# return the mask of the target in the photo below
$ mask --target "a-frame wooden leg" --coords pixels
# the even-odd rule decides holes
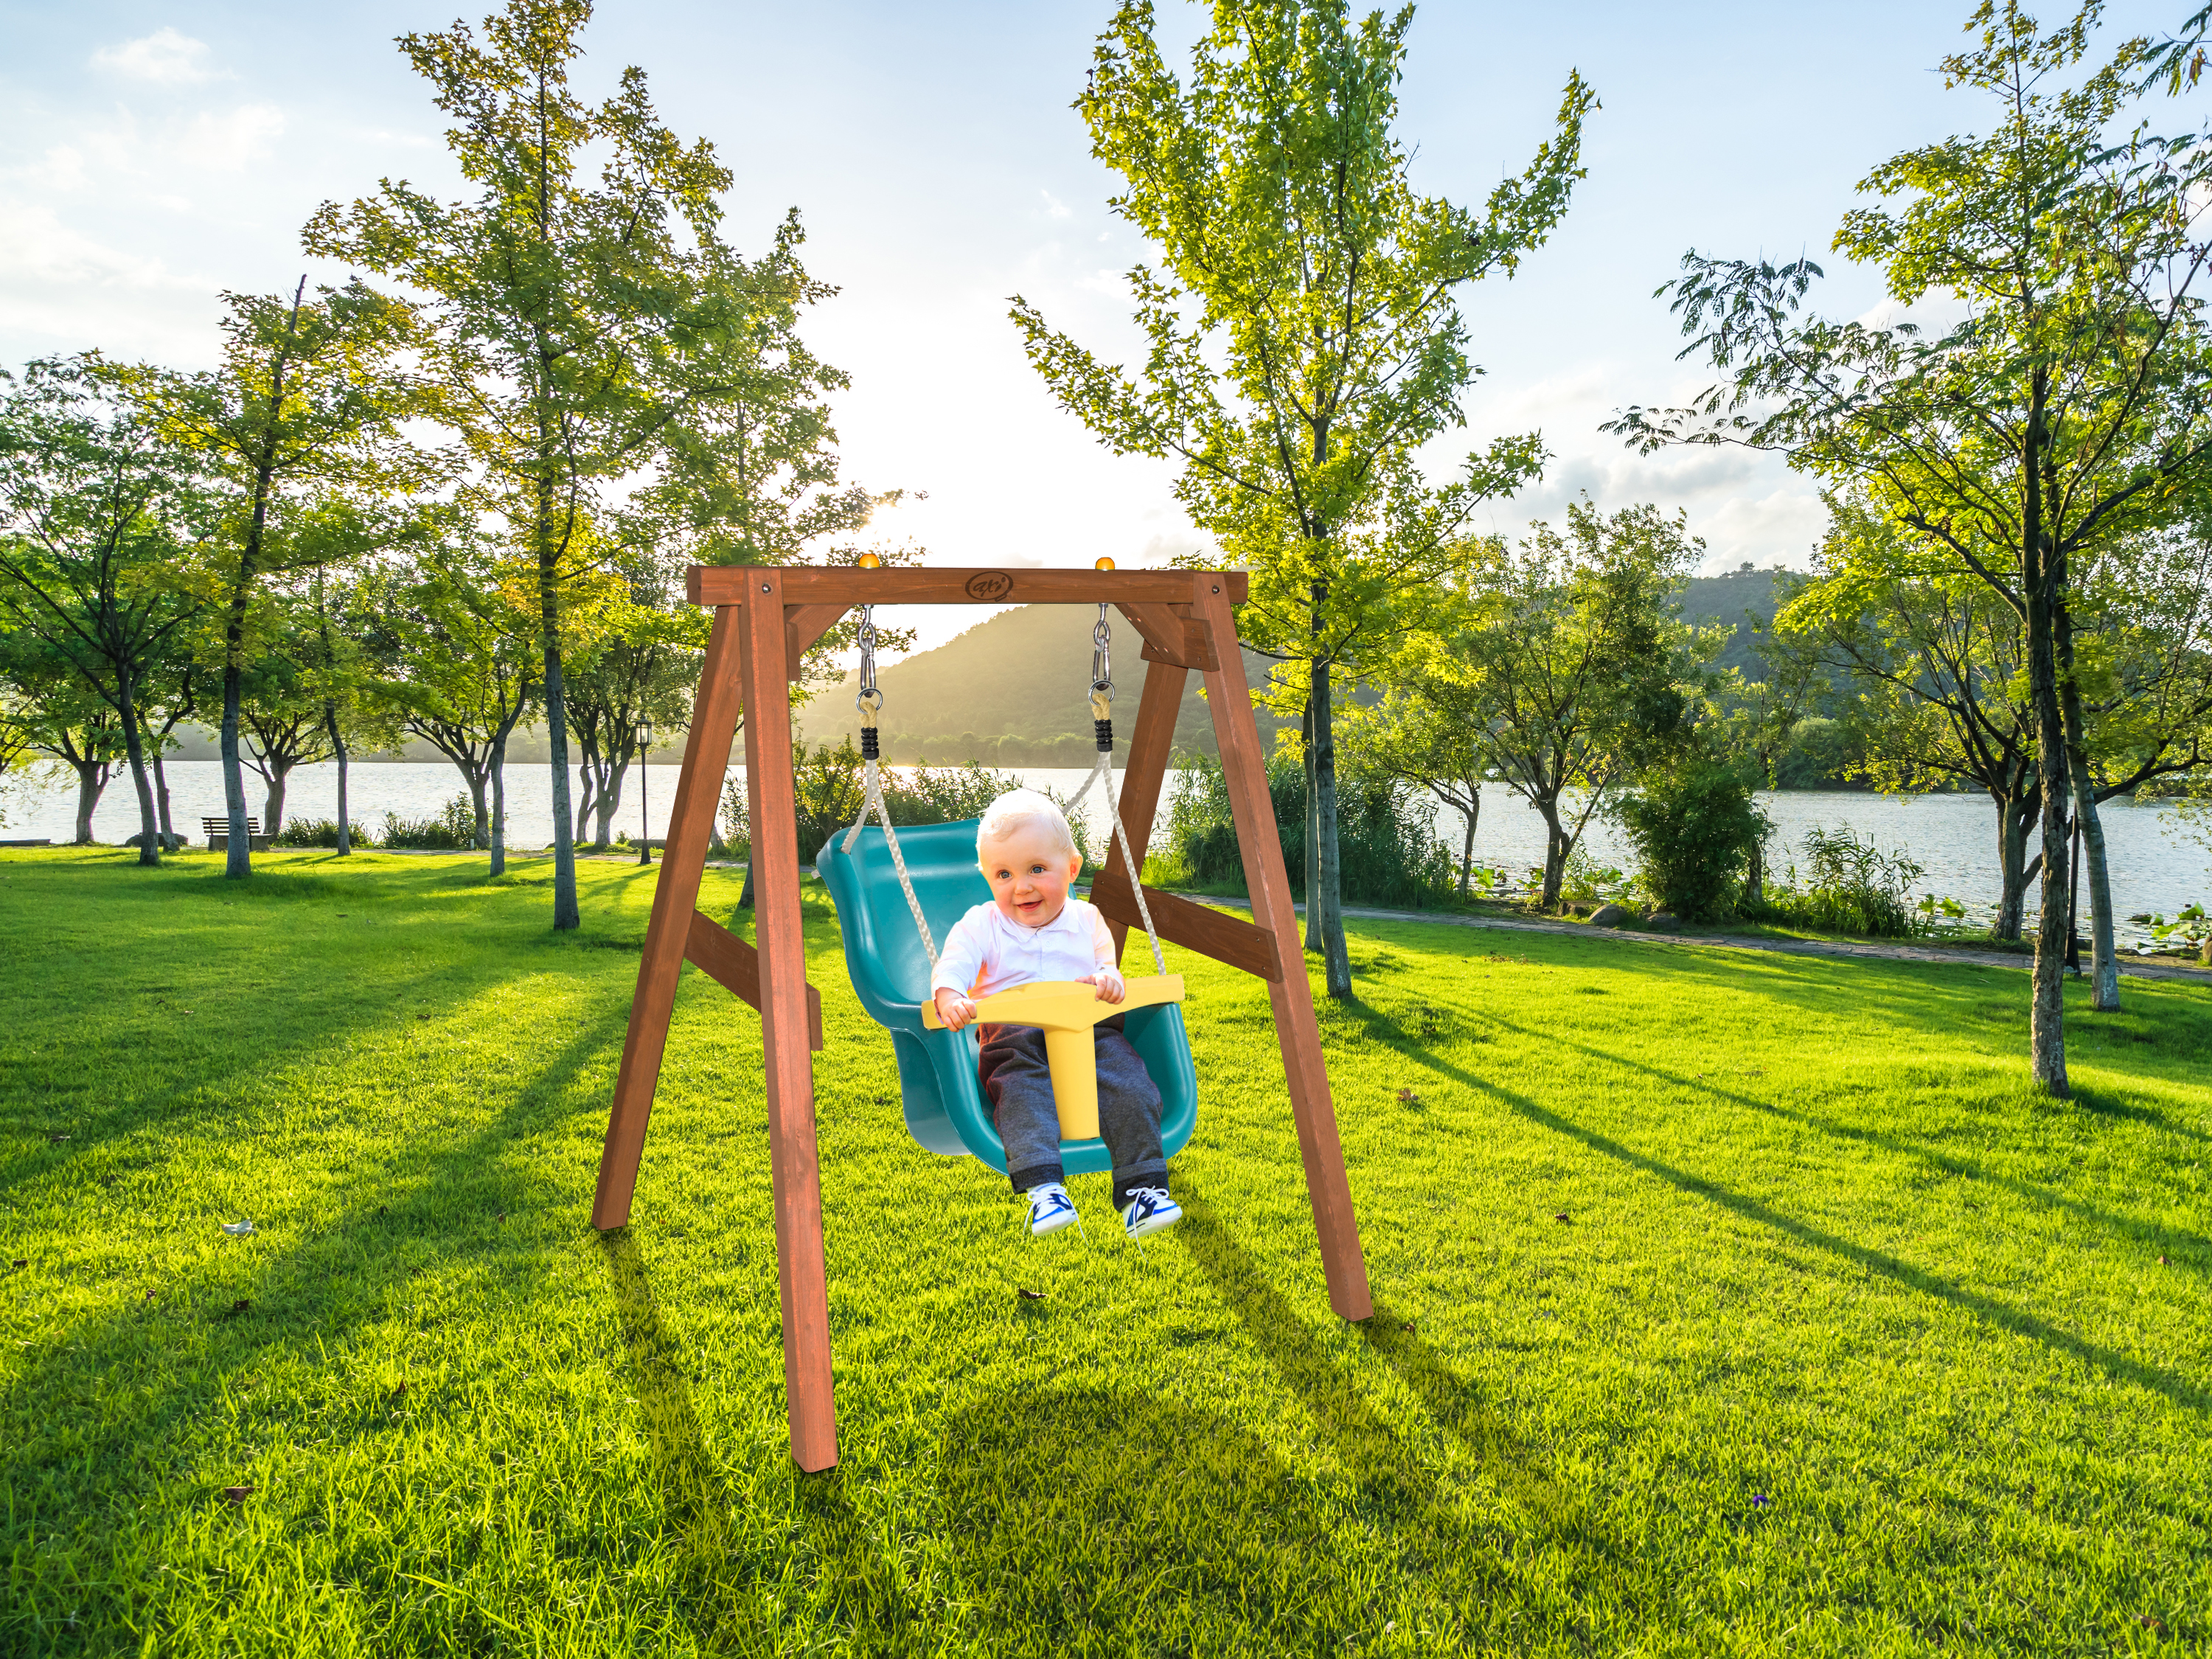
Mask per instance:
[[[1372,1316],[1372,1304],[1309,984],[1299,951],[1297,927],[1232,613],[1218,577],[1200,577],[1200,606],[1212,624],[1218,668],[1204,676],[1256,922],[1276,937],[1286,969],[1269,990],[1332,1307],[1340,1317],[1358,1322]]]
[[[750,573],[740,633],[756,916],[775,1219],[792,1454],[802,1469],[822,1471],[837,1462],[826,1285],[788,716],[786,621],[780,573],[765,568]]]
[[[1148,664],[1136,724],[1131,737],[1120,801],[1122,820],[1137,866],[1132,875],[1139,879],[1170,756],[1188,670],[1180,666],[1153,661]],[[1112,883],[1123,865],[1118,843],[1109,851],[1103,884]],[[1109,923],[1119,961],[1128,929],[1127,924]]]
[[[738,613],[726,605],[715,612],[661,863],[600,1166],[591,1221],[602,1231],[627,1223],[678,985],[684,964],[702,875],[739,706]]]

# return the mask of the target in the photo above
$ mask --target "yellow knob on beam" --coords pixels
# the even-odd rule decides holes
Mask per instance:
[[[1137,1007],[1182,1002],[1185,990],[1181,975],[1135,977],[1125,981],[1125,999],[1118,1004],[1100,1000],[1090,981],[1043,981],[1018,987],[976,1000],[977,1022],[1036,1027],[1042,1030],[1062,1140],[1080,1140],[1099,1135],[1094,1027],[1101,1021]],[[921,1005],[922,1021],[928,1030],[945,1030],[933,1000]]]
[[[883,562],[879,556],[872,551],[861,553],[857,562],[860,568],[869,569],[879,568]]]
[[[1110,557],[1101,557],[1095,562],[1094,568],[1100,572],[1112,572],[1115,568],[1115,561]]]

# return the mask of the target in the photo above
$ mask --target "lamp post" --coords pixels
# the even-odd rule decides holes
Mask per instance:
[[[647,796],[648,764],[650,748],[650,727],[648,722],[643,726],[639,759],[641,817],[640,856],[638,861],[641,866],[649,866],[652,862],[649,839],[649,812]]]

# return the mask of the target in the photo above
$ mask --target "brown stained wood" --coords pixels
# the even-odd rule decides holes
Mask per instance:
[[[738,714],[738,611],[726,606],[715,611],[658,878],[601,1162],[592,1215],[592,1225],[605,1231],[627,1224],[650,1112],[726,766]]]
[[[757,952],[752,945],[701,912],[694,910],[687,939],[686,958],[756,1011],[763,1009]],[[807,987],[809,1047],[812,1052],[822,1052],[825,1045],[818,990],[810,983]]]
[[[1357,1322],[1372,1316],[1372,1304],[1303,952],[1295,945],[1299,937],[1241,652],[1237,649],[1230,597],[1212,574],[1200,575],[1200,602],[1218,641],[1220,666],[1205,678],[1255,920],[1282,946],[1284,972],[1269,985],[1271,1000],[1332,1308],[1340,1317]]]
[[[811,1473],[834,1466],[837,1455],[800,895],[799,860],[795,837],[782,572],[762,569],[738,572],[759,596],[747,595],[739,628],[748,793],[752,809],[755,906],[772,1179],[791,1449],[798,1466]]]
[[[1285,971],[1275,937],[1255,925],[1147,884],[1143,890],[1156,929],[1164,939],[1193,949],[1213,959],[1272,982],[1279,981]],[[1143,925],[1123,873],[1118,869],[1094,878],[1090,900],[1111,925],[1125,933]]]
[[[1188,673],[1182,666],[1154,661],[1148,666],[1135,725],[1129,741],[1121,796],[1122,822],[1130,839],[1137,873],[1139,877],[1169,761]],[[1117,881],[1128,878],[1118,844],[1109,849],[1104,870]],[[1128,924],[1108,917],[1119,961],[1123,951]]]
[[[828,604],[787,606],[786,611],[786,654],[789,679],[795,680],[804,678],[804,656],[842,617],[851,607],[843,604]]]
[[[1188,603],[1194,577],[1220,586],[1231,604],[1243,604],[1249,584],[1244,572],[1102,571],[1018,567],[945,569],[801,567],[693,566],[687,575],[687,592],[691,603],[705,605],[747,604],[764,596],[771,585],[786,605],[962,604]]]
[[[1119,607],[1144,638],[1141,653],[1143,660],[1201,670],[1217,667],[1211,644],[1210,634],[1203,621],[1190,615],[1186,607],[1125,602]]]

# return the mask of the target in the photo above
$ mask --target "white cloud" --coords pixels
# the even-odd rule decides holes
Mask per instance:
[[[93,66],[130,79],[165,85],[189,85],[218,78],[218,72],[210,67],[208,46],[167,26],[150,34],[95,51],[91,59]]]
[[[214,170],[236,172],[266,153],[268,143],[285,131],[283,112],[270,104],[244,105],[223,116],[204,112],[193,118],[178,145],[179,154],[188,161]]]
[[[1039,193],[1044,203],[1044,213],[1047,217],[1057,220],[1072,218],[1072,210],[1047,190],[1041,190]]]

